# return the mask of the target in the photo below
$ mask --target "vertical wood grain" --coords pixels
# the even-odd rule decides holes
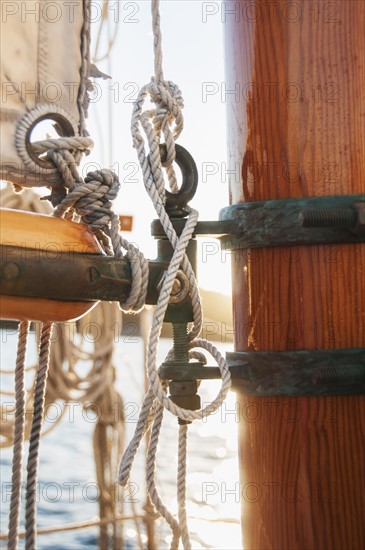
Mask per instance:
[[[229,163],[240,166],[240,177],[230,179],[231,203],[281,198],[360,193],[365,192],[365,157],[364,142],[365,114],[365,3],[350,0],[277,2],[231,0],[223,4],[226,51],[227,89],[238,88],[239,96],[227,95]],[[258,410],[256,421],[240,420],[240,451],[243,536],[245,549],[266,550],[357,550],[365,547],[365,396],[314,398],[247,398],[241,395],[238,399],[241,408]],[[365,347],[365,245],[329,245],[238,251],[233,257],[234,319],[237,351],[254,350],[279,350]],[[255,487],[256,497],[251,499],[245,489]]]

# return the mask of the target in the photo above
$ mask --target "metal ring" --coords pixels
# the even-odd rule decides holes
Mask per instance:
[[[183,210],[194,196],[197,189],[198,181],[198,173],[195,161],[188,151],[183,147],[181,145],[175,144],[176,157],[175,161],[180,169],[182,176],[182,185],[177,193],[166,191],[166,210],[169,214],[173,214],[177,217],[181,217],[187,214]],[[167,156],[167,149],[166,144],[160,144],[160,149],[161,161],[164,166]]]
[[[56,172],[54,165],[49,161],[41,159],[34,151],[30,139],[32,132],[39,122],[49,119],[55,121],[62,133],[62,137],[71,137],[77,135],[77,124],[71,120],[69,115],[63,108],[56,105],[41,104],[30,111],[19,121],[17,128],[15,141],[17,152],[27,168],[35,172],[40,170],[48,175]]]

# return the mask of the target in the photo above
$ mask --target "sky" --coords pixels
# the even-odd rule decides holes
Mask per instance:
[[[224,80],[223,45],[223,33],[219,2],[202,2],[198,0],[163,0],[160,5],[164,77],[178,84],[183,94],[185,127],[178,141],[192,154],[197,164],[199,175],[198,191],[191,205],[199,211],[201,220],[217,220],[219,210],[228,204],[228,184],[226,170],[226,137],[225,104],[218,92]],[[118,2],[110,0],[108,6],[108,21],[104,22],[99,43],[98,58],[107,52],[108,39],[117,29],[117,37],[108,57],[96,63],[101,71],[112,76],[110,80],[98,80],[89,111],[88,129],[96,145],[84,168],[85,172],[95,167],[111,167],[118,172],[122,187],[115,205],[119,214],[133,215],[134,231],[124,235],[137,244],[151,260],[156,256],[154,240],[150,237],[150,223],[156,216],[144,187],[130,132],[130,122],[133,103],[141,87],[150,81],[153,71],[153,40],[149,1],[128,1]],[[230,260],[227,253],[221,252],[217,243],[200,239],[199,254],[199,282],[205,289],[230,294]],[[100,23],[100,2],[92,2],[93,40],[93,52]]]

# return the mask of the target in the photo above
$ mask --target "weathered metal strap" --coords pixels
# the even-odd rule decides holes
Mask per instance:
[[[220,212],[219,221],[198,221],[194,233],[195,237],[204,236],[219,238],[224,249],[241,249],[299,245],[354,243],[360,243],[365,242],[365,194],[358,195],[298,198],[266,201],[248,202],[225,207]],[[153,236],[163,238],[165,234],[159,220],[153,220],[151,231]],[[178,236],[182,231],[185,223],[185,219],[171,219]]]
[[[233,383],[233,389],[248,395],[263,396],[312,396],[365,394],[365,347],[356,349],[307,350],[276,352],[232,352],[225,354],[229,365]],[[216,379],[221,377],[218,367],[206,367],[200,364],[189,363],[185,365],[169,363],[164,363],[161,367],[159,373],[161,378],[176,381],[202,379]]]
[[[365,194],[359,195],[300,198],[242,203],[224,208],[220,212],[220,220],[225,223],[230,222],[230,234],[221,237],[222,246],[226,249],[255,248],[281,246],[338,243],[358,243],[365,242]]]

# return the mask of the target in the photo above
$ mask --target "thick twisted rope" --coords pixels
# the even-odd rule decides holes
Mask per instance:
[[[159,496],[155,481],[155,466],[157,445],[163,414],[165,408],[180,419],[190,422],[196,419],[201,419],[213,413],[223,402],[230,388],[230,374],[227,363],[215,347],[207,341],[195,338],[200,333],[202,322],[202,310],[197,281],[185,251],[192,236],[198,219],[198,212],[188,207],[188,217],[180,237],[177,236],[165,208],[165,185],[160,154],[160,142],[162,135],[166,141],[167,159],[165,163],[169,184],[173,192],[177,191],[176,177],[172,164],[175,158],[175,141],[183,129],[183,119],[182,112],[183,102],[180,90],[173,82],[163,80],[159,0],[152,0],[152,11],[155,63],[155,74],[150,83],[142,87],[133,109],[131,127],[132,137],[142,171],[144,184],[167,236],[173,246],[174,252],[162,286],[154,314],[150,333],[146,368],[149,379],[149,387],[144,400],[134,435],[122,458],[119,469],[119,484],[126,485],[134,458],[143,435],[152,428],[147,456],[146,481],[151,500],[160,514],[164,517],[172,529],[173,537],[171,548],[176,550],[181,536],[185,550],[191,548],[186,515],[186,460],[187,426],[180,426],[179,438],[177,490],[178,508],[178,522],[167,509]],[[198,347],[205,349],[216,359],[222,378],[222,385],[218,394],[211,404],[197,411],[187,410],[173,403],[166,393],[166,382],[160,381],[157,369],[157,348],[163,321],[176,275],[180,268],[186,273],[190,284],[190,294],[193,307],[193,326],[189,334],[190,348],[190,356],[199,354],[192,349]],[[142,111],[147,96],[156,106],[155,110]],[[149,150],[148,157],[145,149],[145,140],[141,128],[146,136]],[[168,358],[173,357],[170,351]]]
[[[193,308],[194,325],[190,334],[190,340],[200,333],[202,322],[202,310],[200,297],[195,276],[185,252],[186,247],[193,233],[199,215],[196,210],[191,209],[183,234],[178,238],[164,206],[165,200],[165,189],[159,145],[159,140],[152,125],[148,120],[145,115],[153,116],[153,112],[142,113],[142,107],[147,94],[148,85],[141,90],[134,107],[132,117],[132,129],[133,141],[142,170],[145,187],[151,199],[167,236],[178,254],[183,253],[178,262],[176,257],[171,260],[176,268],[176,273],[180,265],[187,276],[190,284],[190,292]],[[146,156],[144,139],[139,128],[140,124],[146,133],[150,152],[149,157]],[[176,274],[171,275],[171,270],[168,283],[172,285]],[[160,292],[165,292],[168,301],[171,289],[166,288]],[[177,251],[179,241],[180,251]]]
[[[93,146],[93,142],[91,138],[88,137],[73,136],[69,137],[61,137],[52,139],[48,139],[32,143],[31,146],[34,152],[38,155],[45,153],[47,153],[51,150],[58,150],[62,149],[72,151],[78,151],[89,152]]]
[[[116,197],[120,188],[119,178],[111,171],[106,169],[88,173],[84,181],[78,173],[76,166],[72,161],[72,156],[68,150],[50,150],[47,155],[57,167],[62,175],[65,186],[69,191],[54,210],[54,215],[61,217],[74,212],[80,216],[82,222],[86,224],[97,236],[105,252],[118,258],[123,257],[122,248],[126,251],[125,255],[130,261],[132,272],[132,285],[128,299],[120,305],[124,311],[139,312],[144,306],[147,292],[148,280],[148,262],[138,248],[122,237],[119,232],[120,228],[119,219],[112,209],[112,202]]]
[[[187,550],[191,550],[191,545],[187,522],[186,505],[186,467],[187,445],[187,435],[188,425],[180,425],[179,428],[178,453],[178,466],[177,485],[179,489],[178,492],[178,511],[179,523],[181,528],[183,547]]]
[[[80,134],[83,136],[87,136],[86,124],[85,117],[86,119],[89,104],[89,100],[87,92],[91,83],[89,82],[90,62],[90,42],[91,16],[90,12],[91,8],[91,0],[83,0],[83,26],[81,34],[81,43],[80,48],[81,56],[80,79],[80,85],[77,99],[80,121],[79,126]]]
[[[36,539],[36,490],[38,463],[40,436],[43,418],[47,377],[49,365],[50,342],[52,333],[53,323],[48,322],[43,324],[41,336],[39,356],[39,362],[34,397],[34,406],[32,426],[29,445],[27,468],[26,503],[26,533],[25,537],[26,545],[26,550],[34,550]]]
[[[25,403],[26,399],[25,386],[25,361],[27,342],[30,323],[26,321],[20,323],[19,328],[19,334],[15,373],[15,417],[13,447],[12,474],[12,491],[10,505],[9,517],[8,550],[14,550],[18,545],[18,532],[20,511],[21,495],[22,467],[22,459],[24,439],[25,413]]]
[[[173,537],[170,548],[177,549],[181,533],[180,525],[171,513],[163,503],[159,495],[155,480],[156,456],[158,441],[163,418],[164,409],[160,404],[156,411],[147,452],[146,475],[146,482],[147,490],[153,504],[158,511],[164,518],[169,525],[171,529]]]

